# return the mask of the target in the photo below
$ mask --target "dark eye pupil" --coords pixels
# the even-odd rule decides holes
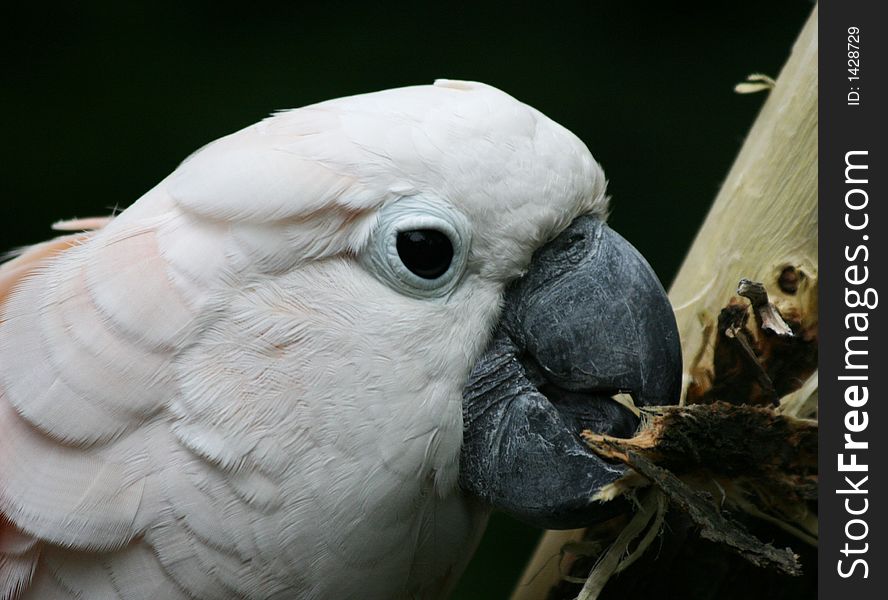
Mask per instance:
[[[398,232],[396,246],[401,262],[412,272],[423,279],[435,279],[447,272],[453,257],[453,247],[448,237],[439,231],[430,229],[420,229]]]

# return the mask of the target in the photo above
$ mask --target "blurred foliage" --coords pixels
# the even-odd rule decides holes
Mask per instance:
[[[0,251],[49,237],[48,225],[60,218],[107,214],[112,207],[125,208],[199,146],[260,119],[269,112],[344,95],[432,81],[440,77],[480,80],[494,85],[543,111],[582,138],[607,171],[613,203],[611,224],[641,250],[668,286],[765,95],[734,95],[732,86],[754,71],[776,76],[814,3],[804,0],[695,3],[623,1],[521,4],[357,2],[213,1],[157,2],[20,3],[4,10],[2,45],[5,62],[0,106],[3,122],[3,174],[0,185]],[[497,514],[455,597],[461,600],[507,597],[539,533]]]

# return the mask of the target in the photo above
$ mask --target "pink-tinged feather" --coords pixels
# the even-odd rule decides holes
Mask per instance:
[[[88,218],[78,218],[67,220],[63,220],[52,224],[51,228],[56,231],[91,231],[101,229],[113,220],[113,217],[90,217]]]
[[[27,588],[30,583],[39,561],[41,548],[37,539],[22,532],[0,513],[0,600],[17,600]]]
[[[92,234],[80,234],[63,236],[29,247],[20,255],[7,262],[0,265],[0,309],[15,289],[26,277],[50,258],[68,250],[89,238]]]

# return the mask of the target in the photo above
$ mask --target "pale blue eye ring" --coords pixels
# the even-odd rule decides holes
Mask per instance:
[[[401,293],[418,298],[432,298],[446,296],[454,287],[464,273],[469,251],[471,234],[467,219],[450,205],[441,201],[418,196],[404,197],[383,208],[379,215],[377,227],[371,235],[370,244],[364,259],[367,267],[386,283]],[[417,230],[431,230],[446,237],[452,246],[453,255],[448,268],[436,278],[426,278],[418,275],[405,265],[398,251],[397,243],[399,234]]]

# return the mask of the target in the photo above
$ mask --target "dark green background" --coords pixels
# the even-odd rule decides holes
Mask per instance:
[[[436,4],[211,1],[132,3],[84,2],[4,9],[2,49],[5,63],[0,109],[3,116],[0,251],[49,237],[48,225],[59,218],[108,214],[109,207],[126,207],[168,173],[190,152],[211,140],[256,121],[269,112],[344,95],[432,81],[439,77],[480,80],[495,85],[543,111],[582,138],[605,169],[613,198],[611,224],[641,250],[668,286],[765,95],[734,95],[732,86],[753,71],[776,76],[813,4],[802,0],[699,3],[637,2],[540,3],[531,7]],[[500,515],[494,517],[484,540],[456,595],[458,599],[506,598],[539,534]]]

